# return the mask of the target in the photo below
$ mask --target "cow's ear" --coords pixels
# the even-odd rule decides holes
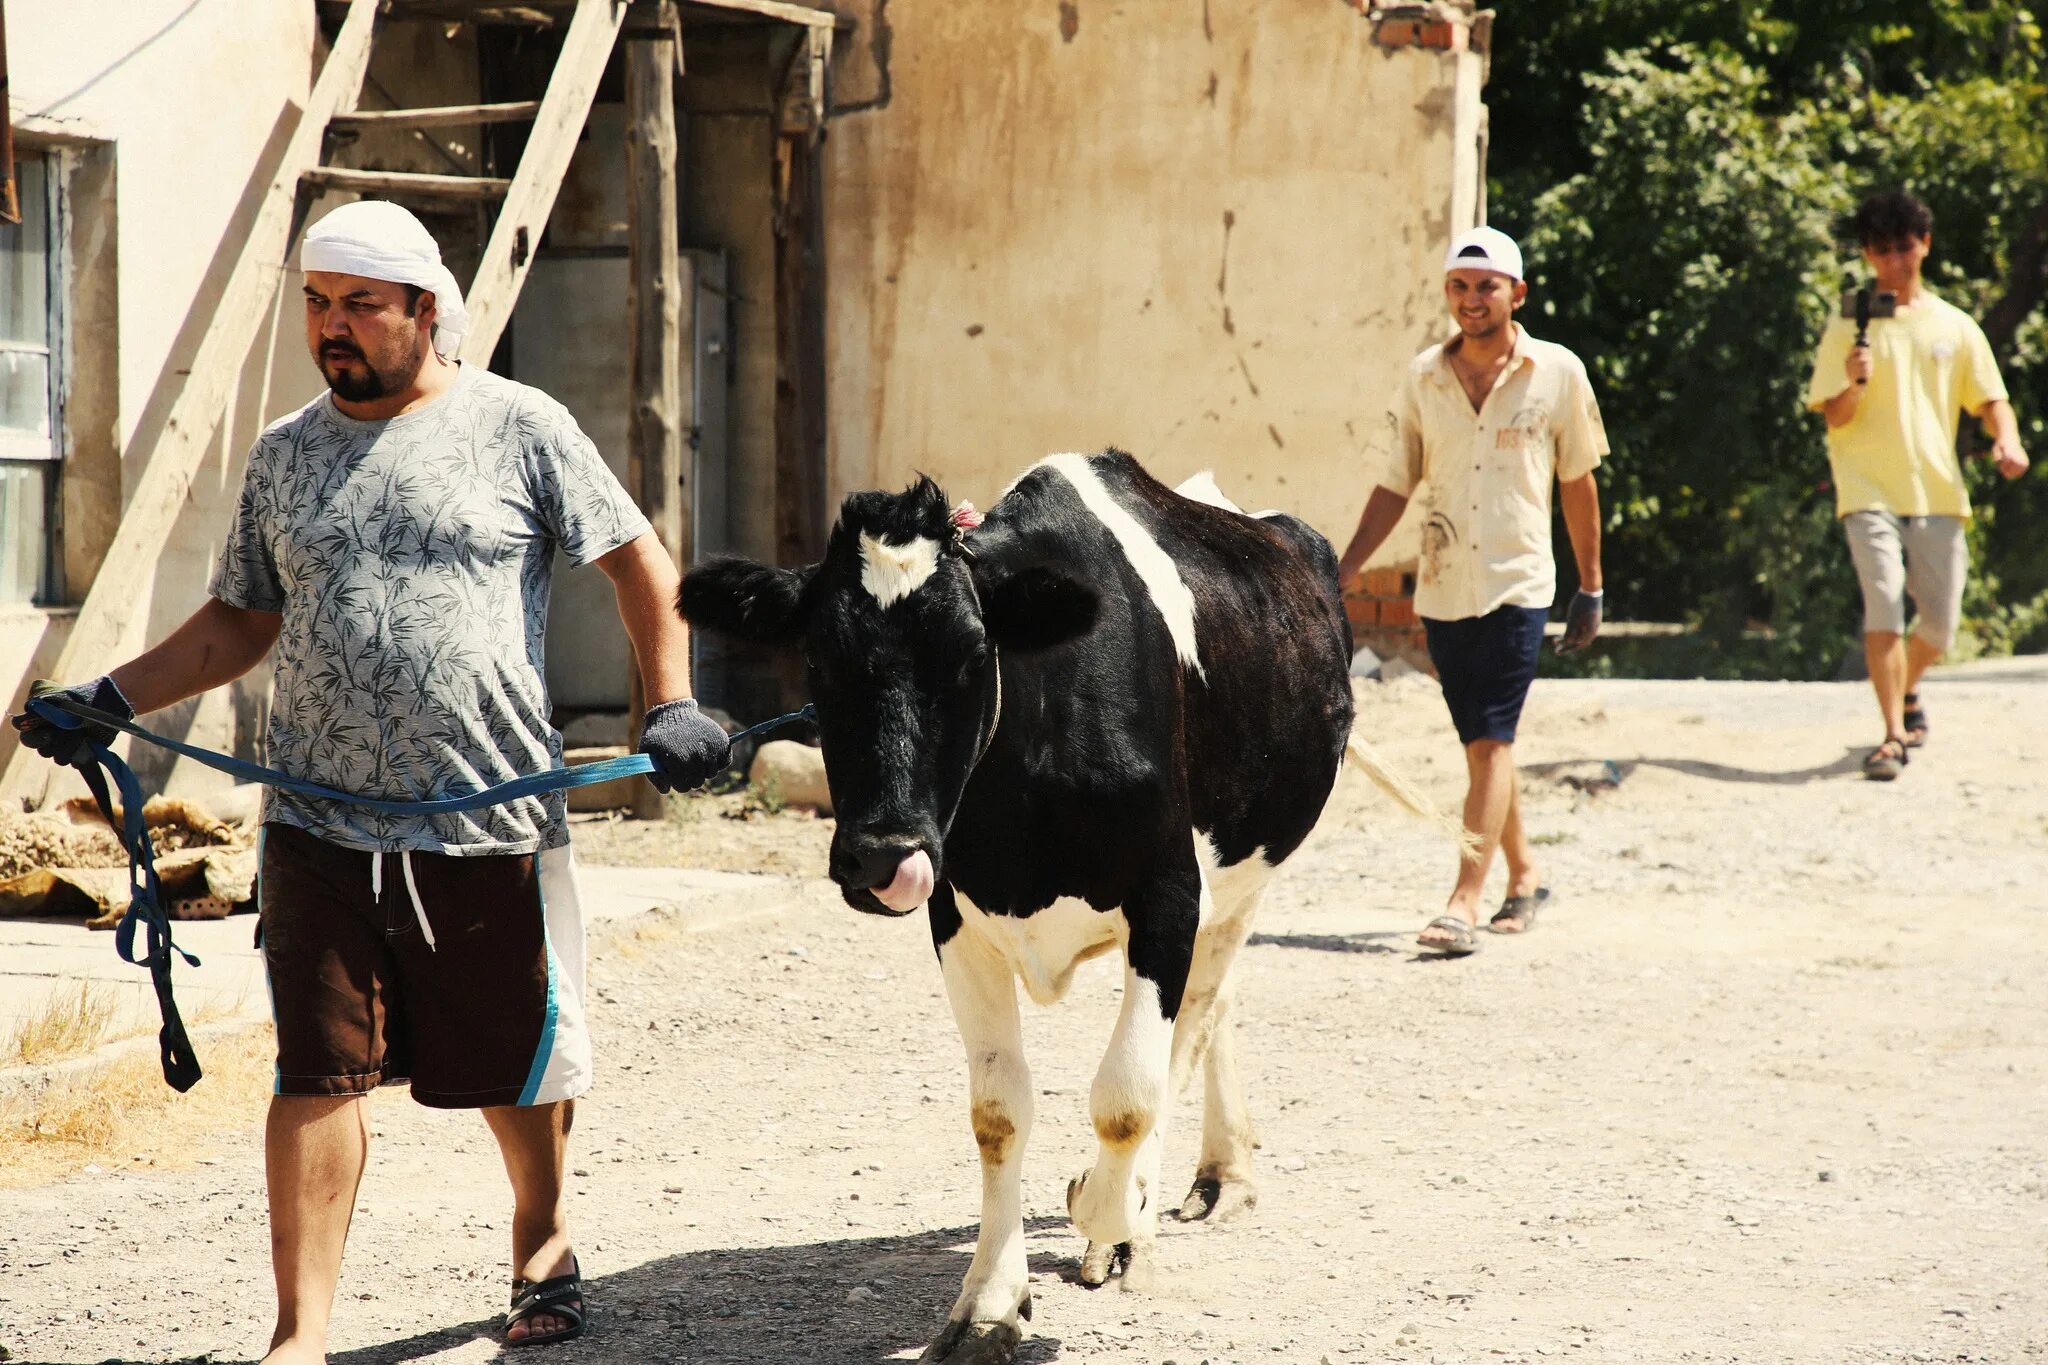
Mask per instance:
[[[683,579],[676,604],[679,614],[693,625],[745,641],[773,645],[789,644],[801,633],[803,621],[803,590],[810,571],[785,569],[739,558],[718,558],[693,569]]]
[[[1097,592],[1046,567],[1032,567],[1010,575],[984,591],[984,625],[989,637],[998,647],[1019,652],[1043,650],[1082,637],[1092,629],[1100,607]]]

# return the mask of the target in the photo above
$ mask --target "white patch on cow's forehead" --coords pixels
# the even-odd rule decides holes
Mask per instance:
[[[1196,638],[1194,600],[1172,560],[1135,516],[1118,503],[1091,466],[1087,455],[1070,453],[1051,456],[1039,463],[1063,476],[1076,490],[1085,506],[1111,532],[1160,611],[1181,662],[1205,679]]]
[[[880,605],[887,607],[913,593],[931,577],[937,568],[940,548],[936,540],[920,537],[900,545],[893,545],[862,532],[859,543],[863,562],[861,582]]]

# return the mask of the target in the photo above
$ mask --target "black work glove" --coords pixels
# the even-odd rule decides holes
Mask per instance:
[[[652,758],[657,768],[648,778],[662,792],[694,789],[725,769],[730,757],[730,740],[720,724],[702,713],[695,699],[684,699],[661,703],[645,714],[640,750]]]
[[[12,716],[11,723],[21,734],[21,742],[28,748],[60,764],[72,764],[86,744],[108,744],[118,733],[107,725],[83,720],[77,728],[62,728],[28,711]],[[65,698],[129,721],[135,716],[132,707],[109,675],[64,689],[47,680],[37,680],[30,685],[29,700]]]
[[[1568,654],[1589,646],[1597,636],[1603,619],[1603,596],[1576,590],[1567,612],[1564,631],[1555,646],[1555,654]]]

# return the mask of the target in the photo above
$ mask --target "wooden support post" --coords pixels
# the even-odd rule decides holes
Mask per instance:
[[[294,232],[300,174],[317,165],[330,116],[355,107],[370,50],[377,0],[354,0],[268,186],[160,435],[143,468],[118,529],[54,667],[52,676],[76,681],[113,667],[154,575],[157,561],[185,504],[192,478],[222,419],[227,398],[271,305]],[[39,802],[47,788],[48,764],[32,752],[18,747],[0,777],[0,803],[11,809],[24,799]]]
[[[623,0],[578,0],[531,134],[466,298],[471,321],[461,347],[461,359],[486,367],[512,311],[577,144],[625,14]]]
[[[833,35],[829,27],[803,28],[778,101],[774,165],[775,305],[777,360],[775,414],[776,532],[778,560],[786,566],[812,562],[823,552],[826,523],[826,480],[823,232],[819,149],[823,134],[826,71]]]
[[[626,146],[629,276],[628,314],[630,397],[628,488],[652,523],[658,539],[682,568],[691,560],[689,491],[684,485],[684,444],[681,417],[682,374],[687,363],[682,328],[685,282],[680,262],[674,74],[678,66],[671,0],[641,0],[658,21],[652,30],[629,35],[626,45]],[[640,818],[661,818],[662,795],[645,779],[635,782],[634,814]],[[638,667],[629,681],[631,742],[637,747],[640,721],[647,706]]]
[[[0,0],[0,223],[18,225],[21,221],[15,177],[14,151],[10,112],[4,0]]]

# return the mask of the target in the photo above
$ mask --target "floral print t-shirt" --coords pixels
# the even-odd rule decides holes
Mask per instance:
[[[465,364],[450,389],[421,408],[382,422],[349,419],[324,395],[264,431],[251,452],[237,511],[211,585],[212,595],[234,607],[281,614],[267,762],[288,774],[363,796],[416,800],[465,792],[561,764],[561,748],[544,683],[544,638],[554,553],[584,565],[637,538],[650,526],[565,408],[537,390]],[[396,816],[272,790],[265,818],[295,825],[339,846],[372,851],[420,850],[459,855],[519,854],[568,843],[561,793],[457,815]]]

